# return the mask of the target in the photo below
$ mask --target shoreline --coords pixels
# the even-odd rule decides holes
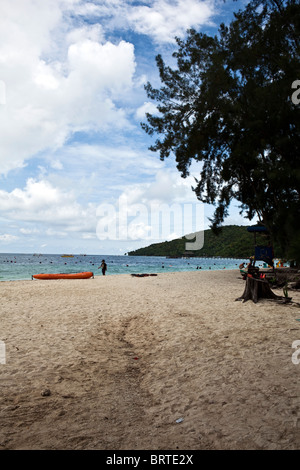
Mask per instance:
[[[206,272],[213,272],[211,273],[220,272],[236,272],[239,276],[239,270],[227,268],[207,269],[202,268],[202,269],[192,269],[185,271],[181,270],[173,271],[158,272],[152,273],[158,276],[162,276],[176,274],[181,275],[179,274],[183,274]],[[70,279],[70,281],[92,281],[96,278],[109,278],[117,276],[119,277],[124,276],[124,278],[132,277],[132,273],[121,273],[107,274],[104,276],[100,273],[94,274],[94,277],[89,279]],[[49,280],[33,279],[26,279],[7,279],[9,280],[0,279],[0,282],[17,282],[15,283],[24,282],[41,282],[50,281],[48,282],[57,281],[65,281],[69,279],[53,279]]]
[[[292,362],[292,342],[300,339],[299,308],[264,300],[257,303],[234,301],[244,291],[244,283],[238,270],[223,269],[160,273],[154,277],[135,278],[128,274],[98,276],[93,279],[44,281],[21,280],[0,283],[0,291],[3,301],[0,313],[1,339],[6,344],[6,364],[0,364],[0,412],[1,416],[0,449],[138,450],[215,449],[298,449],[300,442],[300,395],[299,390],[300,366]],[[293,300],[300,302],[300,293],[291,292]],[[42,395],[48,389],[50,394]]]
[[[141,272],[145,273],[182,272],[197,270],[201,265],[201,269],[227,268],[234,269],[238,267],[238,262],[234,259],[212,259],[208,258],[198,259],[181,259],[167,260],[166,258],[154,257],[139,257],[117,256],[113,255],[109,256],[100,255],[81,257],[76,257],[66,262],[58,255],[46,255],[36,260],[34,256],[26,255],[16,255],[16,260],[8,260],[6,256],[0,254],[0,280],[4,281],[9,280],[30,280],[32,275],[43,273],[65,273],[72,272],[93,271],[95,276],[101,274],[97,268],[101,265],[102,259],[106,259],[108,267],[107,275],[113,275],[134,273]]]

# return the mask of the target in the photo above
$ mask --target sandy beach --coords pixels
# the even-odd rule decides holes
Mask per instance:
[[[266,299],[257,303],[234,301],[244,292],[244,283],[238,270],[224,271],[165,273],[150,277],[136,278],[129,275],[99,276],[89,280],[23,281],[0,282],[0,340],[5,343],[6,363],[0,365],[0,449],[140,450],[213,449],[300,449],[300,364],[292,363],[292,343],[300,338],[300,308],[296,304],[284,305]],[[289,291],[293,301],[300,302],[300,292]],[[282,289],[273,291],[283,295]]]

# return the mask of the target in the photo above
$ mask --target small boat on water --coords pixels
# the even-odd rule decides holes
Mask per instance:
[[[93,272],[81,272],[79,273],[43,273],[32,275],[32,279],[46,280],[59,279],[88,279],[95,276]]]
[[[61,257],[66,258],[72,258],[75,256],[71,254],[64,254],[62,255],[61,256]]]

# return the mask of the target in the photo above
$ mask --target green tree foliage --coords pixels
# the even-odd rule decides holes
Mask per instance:
[[[192,256],[201,257],[210,257],[239,258],[248,258],[254,255],[254,239],[253,234],[248,232],[246,226],[233,226],[224,226],[221,232],[217,235],[213,230],[209,229],[204,231],[204,245],[202,249],[191,253]],[[186,239],[183,237],[174,240],[153,244],[147,247],[138,249],[127,254],[134,256],[185,256],[185,251]],[[269,242],[263,234],[258,234],[256,240],[256,244],[266,245]],[[278,256],[277,250],[275,250],[275,255]]]
[[[145,87],[149,98],[156,101],[159,113],[155,115],[147,114],[147,122],[141,125],[148,134],[158,136],[151,150],[159,153],[162,161],[171,154],[175,155],[178,169],[185,178],[189,173],[189,168],[193,160],[201,163],[200,175],[193,189],[202,202],[216,205],[211,227],[217,232],[227,215],[230,202],[234,199],[240,202],[241,212],[250,220],[256,215],[268,229],[274,242],[279,244],[286,258],[300,260],[300,172],[299,155],[300,145],[299,122],[300,106],[292,103],[292,83],[300,78],[299,43],[300,21],[300,6],[297,0],[257,0],[249,3],[245,10],[238,12],[229,26],[220,25],[218,36],[212,37],[189,29],[186,41],[177,39],[178,50],[173,54],[177,61],[177,69],[167,66],[159,54],[156,59],[162,85],[161,89],[154,89],[149,82]]]

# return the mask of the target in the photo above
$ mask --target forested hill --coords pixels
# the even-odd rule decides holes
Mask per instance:
[[[185,245],[186,241],[193,242],[184,238],[184,237],[170,241],[153,244],[147,247],[138,249],[127,253],[131,256],[184,256],[188,254],[192,256],[203,257],[215,257],[217,256],[227,258],[248,258],[254,254],[254,237],[253,233],[249,233],[246,226],[229,225],[223,227],[221,233],[217,235],[213,233],[210,229],[204,231],[204,245],[202,249],[197,251],[190,251],[186,254]],[[257,244],[265,244],[266,240],[263,235],[257,234]]]

